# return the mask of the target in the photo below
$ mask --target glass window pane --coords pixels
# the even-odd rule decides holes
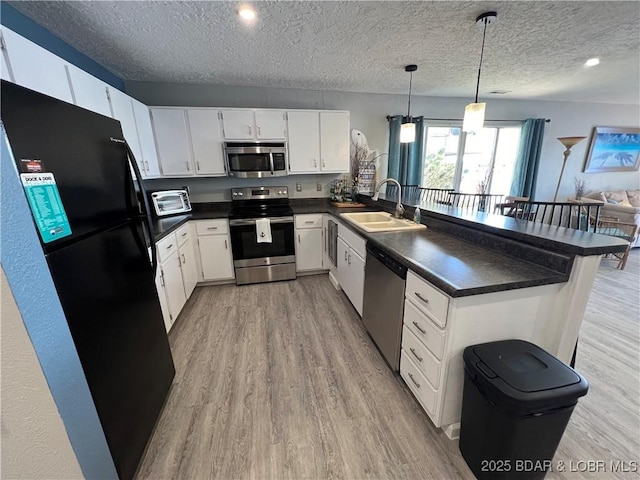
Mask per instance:
[[[460,128],[456,127],[428,127],[425,154],[424,170],[422,186],[432,188],[454,188],[454,183],[458,147],[460,136]]]
[[[507,127],[500,129],[496,151],[494,171],[490,188],[490,193],[495,194],[509,195],[512,182],[517,153],[520,139],[521,127]]]
[[[488,188],[483,192],[483,187],[484,183],[490,180],[490,166],[497,132],[497,128],[483,128],[480,132],[467,134],[466,139],[462,165],[462,173],[459,191],[465,193],[487,193]]]

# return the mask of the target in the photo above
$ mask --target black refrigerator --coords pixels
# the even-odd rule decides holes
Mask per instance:
[[[29,199],[37,228],[42,209],[47,214],[61,205],[66,217],[65,226],[45,231],[39,228],[41,244],[80,359],[117,472],[122,480],[133,477],[162,408],[175,372],[154,280],[155,273],[148,254],[148,243],[153,247],[153,234],[144,193],[130,166],[130,152],[124,143],[120,122],[7,82],[2,81],[1,118],[18,168],[25,184],[30,173],[52,174],[60,198],[55,199],[51,189],[37,192]]]

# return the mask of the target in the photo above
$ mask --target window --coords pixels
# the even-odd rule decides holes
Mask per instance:
[[[427,126],[423,181],[422,186],[433,188],[451,188],[464,193],[487,193],[508,195],[511,186],[520,136],[520,126],[495,127],[484,127],[481,132],[465,134],[459,126],[449,125],[445,126]]]

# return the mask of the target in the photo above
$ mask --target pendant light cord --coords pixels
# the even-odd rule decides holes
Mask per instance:
[[[478,103],[478,97],[480,81],[481,73],[481,69],[483,61],[483,55],[485,42],[486,32],[487,22],[488,24],[487,18],[483,19],[484,27],[482,44],[480,62],[479,66],[477,82],[475,99],[475,103]]]
[[[410,122],[411,121],[410,112],[411,97],[412,89],[412,76],[413,72],[410,72],[410,85],[408,103],[408,112],[407,116],[408,118],[408,122]]]

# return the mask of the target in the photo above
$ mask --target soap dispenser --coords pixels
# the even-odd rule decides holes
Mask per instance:
[[[416,207],[414,212],[413,221],[418,224],[422,223],[421,222],[421,212],[419,208],[417,207]]]

